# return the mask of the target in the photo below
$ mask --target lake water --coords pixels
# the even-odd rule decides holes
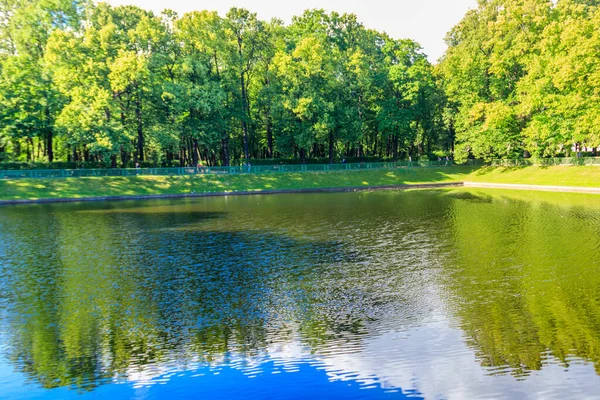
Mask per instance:
[[[160,398],[257,399],[335,398],[346,399],[600,398],[600,197],[591,195],[488,191],[428,191],[262,196],[173,200],[0,207],[0,397],[14,399]]]

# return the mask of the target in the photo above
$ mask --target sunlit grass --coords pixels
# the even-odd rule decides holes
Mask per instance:
[[[552,167],[498,167],[494,168],[490,167],[482,168],[469,175],[468,180],[476,182],[508,183],[563,186],[600,187],[600,167],[596,166],[554,166]]]
[[[493,168],[453,167],[446,168],[351,171],[282,173],[258,175],[214,175],[166,176],[107,177],[7,180],[0,181],[0,200],[38,199],[47,198],[70,198],[147,195],[203,193],[247,191],[282,190],[374,186],[471,181],[485,182],[600,187],[600,167],[560,167]]]

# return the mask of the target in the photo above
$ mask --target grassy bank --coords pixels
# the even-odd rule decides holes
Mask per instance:
[[[326,172],[311,172],[250,175],[210,175],[176,176],[102,177],[54,179],[29,179],[0,181],[0,200],[34,199],[47,198],[73,198],[107,196],[123,196],[215,192],[281,190],[327,188],[363,186],[375,186],[459,181],[474,170],[470,167],[458,167],[441,169],[409,169]]]
[[[515,184],[545,185],[556,186],[600,187],[600,166],[553,166],[551,167],[482,167],[475,170],[466,177],[464,181]]]
[[[40,199],[45,198],[72,198],[114,196],[128,196],[214,192],[307,189],[433,183],[469,181],[503,183],[600,187],[600,167],[551,167],[499,168],[451,167],[441,168],[353,171],[288,173],[255,175],[217,175],[134,177],[99,177],[56,179],[29,179],[0,181],[0,200]]]

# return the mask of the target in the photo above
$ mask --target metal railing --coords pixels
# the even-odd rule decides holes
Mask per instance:
[[[497,159],[491,161],[491,166],[520,167],[518,166],[561,166],[559,165],[568,166],[600,166],[600,157],[563,157],[559,158],[529,159]]]
[[[385,162],[373,162],[324,164],[274,165],[215,167],[183,167],[161,168],[111,169],[58,169],[36,170],[0,170],[0,179],[27,179],[60,178],[136,176],[179,176],[205,174],[261,174],[295,172],[319,172],[353,170],[373,170],[377,169],[418,168],[451,167],[455,164],[450,160],[439,160],[441,161]],[[469,165],[473,165],[476,161],[470,160]]]

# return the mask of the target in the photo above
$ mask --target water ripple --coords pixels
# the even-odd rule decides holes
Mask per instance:
[[[163,201],[0,208],[0,387],[12,396],[61,397],[73,393],[79,396],[119,389],[122,396],[134,397],[132,390],[154,390],[161,385],[177,393],[180,386],[208,389],[227,381],[233,391],[220,393],[223,397],[263,398],[280,390],[280,398],[294,398],[294,393],[320,393],[326,386],[344,398],[416,397],[437,398],[561,398],[600,397],[600,261],[600,209],[592,196],[574,195],[568,200],[542,193],[523,199],[509,192],[456,192],[375,193]]]

